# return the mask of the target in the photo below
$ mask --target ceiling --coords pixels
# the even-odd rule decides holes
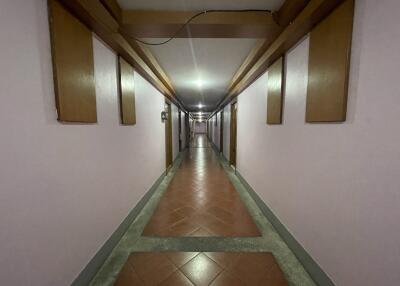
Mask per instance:
[[[187,109],[191,111],[199,109],[199,104],[202,104],[202,110],[213,110],[226,93],[229,84],[235,73],[258,40],[254,39],[229,39],[183,38],[179,39],[175,39],[164,45],[158,46],[147,46],[171,80],[177,94]],[[145,39],[150,42],[155,42],[160,41],[160,39]]]
[[[211,38],[176,38],[166,44],[158,46],[146,46],[152,53],[171,81],[177,95],[181,100],[188,111],[213,111],[219,102],[227,93],[228,86],[236,72],[247,56],[260,39],[238,38]],[[167,0],[117,0],[123,9],[138,10],[157,10],[194,11],[212,9],[267,9],[277,11],[285,0]],[[143,39],[148,42],[160,42],[166,39]]]
[[[261,9],[278,10],[285,0],[118,0],[118,2],[123,9],[148,10],[177,10],[175,11],[183,10],[196,11],[200,10],[217,9]]]

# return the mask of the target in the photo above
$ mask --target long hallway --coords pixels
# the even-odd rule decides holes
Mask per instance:
[[[254,285],[314,285],[312,281],[301,265],[287,247],[268,221],[235,175],[234,171],[212,146],[204,134],[196,134],[188,149],[182,153],[148,203],[131,226],[119,245],[95,278],[92,285],[114,285],[118,286],[133,285]]]
[[[224,171],[204,134],[198,134],[194,139],[188,151],[184,153],[180,167],[175,174],[150,221],[144,229],[144,236],[231,236],[235,237],[242,236],[261,236],[257,228]]]
[[[400,0],[71,0],[1,0],[0,5],[0,135],[0,286],[111,286],[182,285],[399,286],[400,276],[400,99],[398,86],[400,65]]]

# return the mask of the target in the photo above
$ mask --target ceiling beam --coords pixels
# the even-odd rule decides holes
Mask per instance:
[[[282,28],[276,23],[272,14],[268,12],[214,12],[204,14],[196,18],[184,29],[175,37],[179,38],[269,38],[274,37],[281,32]],[[154,11],[132,10],[127,10],[122,12],[122,29],[127,32],[130,36],[138,38],[169,38],[174,36],[176,32],[186,23],[185,22],[200,11]]]
[[[117,22],[121,22],[122,16],[122,10],[117,2],[117,0],[100,0],[100,1],[103,5],[109,12],[114,18]]]
[[[115,16],[109,11],[112,10],[101,3],[105,1],[111,3],[112,1],[105,0],[101,2],[96,0],[59,0],[62,4],[84,23],[93,31],[116,52],[120,55],[134,67],[136,71],[140,74],[147,80],[167,98],[182,109],[186,110],[183,104],[177,97],[168,78],[149,51],[144,51],[138,44],[133,45],[126,39],[124,35],[120,33],[120,25]]]
[[[279,35],[279,33],[273,37],[266,38],[259,42],[252,50],[246,58],[235,74],[230,83],[227,90],[232,90],[255,64],[257,61],[269,47],[272,43]],[[274,14],[275,22],[282,27],[281,32],[283,31],[283,27],[288,26],[296,17],[307,5],[311,0],[286,0],[278,11]]]
[[[276,14],[276,20],[279,25],[283,27],[285,27],[289,25],[296,17],[307,5],[310,1],[311,0],[286,0]]]
[[[277,36],[275,40],[270,41],[266,40],[263,43],[256,46],[234,76],[227,93],[225,97],[221,100],[216,109],[211,116],[231,101],[235,97],[239,94],[265,72],[270,65],[278,58],[283,55],[303,37],[310,32],[313,27],[331,13],[343,0],[310,0],[306,6],[298,14],[292,21],[290,19],[294,13],[282,12],[281,14],[287,15],[281,23],[288,23],[285,29]],[[285,3],[281,9],[289,9],[284,7]]]
[[[127,36],[126,36],[125,32],[121,30],[121,33],[132,47],[149,67],[153,72],[160,80],[164,85],[172,94],[176,94],[176,92],[173,87],[172,83],[153,55],[148,48],[143,45],[139,44],[138,42],[131,38]]]

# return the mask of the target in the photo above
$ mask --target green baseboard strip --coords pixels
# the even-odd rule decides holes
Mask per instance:
[[[121,239],[129,227],[155,192],[165,176],[165,171],[156,181],[150,189],[130,212],[128,215],[95,255],[77,277],[71,285],[74,286],[87,286],[94,277],[108,257],[111,253],[114,248]]]
[[[336,286],[333,282],[329,277],[300,244],[280,221],[266,204],[258,195],[241,175],[237,170],[236,175],[247,191],[252,198],[263,213],[271,223],[282,238],[301,263],[306,270],[317,285],[326,286]]]

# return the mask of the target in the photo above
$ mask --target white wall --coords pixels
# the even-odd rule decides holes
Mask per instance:
[[[347,122],[340,124],[305,124],[305,107],[309,42],[307,38],[288,54],[284,121],[283,125],[265,125],[266,105],[267,75],[263,76],[239,96],[238,109],[238,123],[237,164],[238,170],[271,208],[297,239],[330,276],[338,286],[372,286],[379,285],[392,286],[399,285],[400,247],[400,99],[398,86],[400,65],[400,33],[398,16],[400,2],[394,0],[380,1],[378,6],[374,0],[356,1]]]
[[[195,121],[195,133],[206,133],[206,123],[205,121],[201,122],[199,121]]]
[[[223,134],[223,154],[226,159],[229,160],[230,154],[230,116],[231,118],[230,109],[230,104],[228,104],[228,105],[224,107],[224,111]]]
[[[213,129],[212,136],[212,140],[215,145],[219,150],[220,148],[220,121],[221,117],[220,116],[220,112],[217,112],[212,118]]]
[[[51,285],[69,285],[119,225],[133,207],[161,174],[164,170],[165,160],[164,133],[164,126],[160,120],[160,113],[164,105],[164,97],[140,76],[135,75],[137,125],[133,126],[120,126],[119,121],[119,111],[117,99],[117,56],[95,38],[94,47],[98,124],[61,124],[56,121],[47,12],[47,1],[3,0],[0,5],[0,37],[7,40],[2,42],[0,49],[1,74],[0,79],[0,128],[1,132],[0,151],[0,285],[14,286],[25,285],[40,286]]]
[[[172,146],[173,156],[173,160],[178,156],[179,152],[179,109],[173,104],[171,104],[172,122]]]

